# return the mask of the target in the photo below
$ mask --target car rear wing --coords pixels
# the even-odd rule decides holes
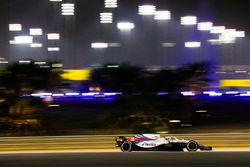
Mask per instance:
[[[119,136],[115,138],[117,148],[118,147],[120,147],[123,143],[123,142],[127,140],[128,139],[124,136]]]

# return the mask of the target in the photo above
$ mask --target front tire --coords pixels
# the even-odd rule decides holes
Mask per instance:
[[[121,150],[124,152],[131,152],[132,150],[132,143],[129,141],[124,141],[121,146]]]
[[[199,146],[197,142],[193,140],[191,140],[187,143],[186,148],[189,152],[196,152],[199,148]]]

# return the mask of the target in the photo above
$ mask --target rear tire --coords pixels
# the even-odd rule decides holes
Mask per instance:
[[[124,141],[122,145],[121,146],[121,150],[124,152],[131,152],[132,150],[132,143],[129,141]]]
[[[199,146],[197,142],[193,140],[191,140],[187,143],[186,148],[189,152],[196,152],[199,148]]]

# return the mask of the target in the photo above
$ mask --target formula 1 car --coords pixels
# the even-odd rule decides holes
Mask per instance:
[[[118,147],[124,152],[139,151],[184,151],[184,149],[188,150],[190,152],[194,152],[198,150],[198,149],[203,150],[211,151],[213,147],[209,146],[205,146],[197,143],[197,142],[193,140],[189,140],[181,139],[183,140],[177,139],[178,138],[172,136],[162,137],[160,135],[156,134],[142,134],[140,135],[136,135],[130,138],[127,138],[123,136],[119,136],[115,139]]]

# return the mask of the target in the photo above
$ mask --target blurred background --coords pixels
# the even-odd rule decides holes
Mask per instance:
[[[98,134],[164,133],[249,133],[250,97],[250,72],[249,43],[248,32],[250,25],[247,19],[249,8],[243,0],[236,1],[226,0],[187,0],[179,2],[173,0],[165,1],[138,0],[134,1],[114,0],[4,0],[0,8],[0,136],[69,135]]]

